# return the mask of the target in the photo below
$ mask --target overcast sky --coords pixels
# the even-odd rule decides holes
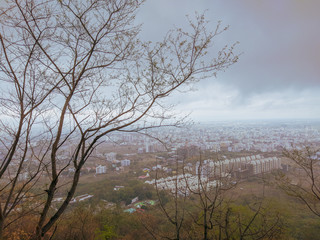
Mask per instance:
[[[184,112],[192,112],[191,118],[197,121],[251,119],[320,118],[320,0],[197,0],[148,0],[138,13],[137,22],[143,23],[142,38],[149,40],[156,41],[162,38],[168,30],[174,26],[186,26],[186,14],[193,16],[195,11],[201,13],[207,9],[206,15],[210,23],[208,27],[214,29],[218,20],[221,20],[223,25],[230,25],[229,30],[218,38],[218,44],[231,43],[239,41],[237,51],[242,54],[238,63],[230,68],[225,72],[218,74],[217,78],[209,79],[196,84],[197,91],[185,93],[182,99],[178,93],[170,99],[178,104],[176,108]]]

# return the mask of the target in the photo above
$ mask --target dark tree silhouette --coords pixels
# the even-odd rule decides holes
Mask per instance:
[[[198,15],[194,21],[190,20],[191,31],[176,29],[169,31],[163,40],[156,43],[143,42],[137,37],[141,27],[134,25],[135,14],[144,1],[140,0],[45,0],[10,0],[3,3],[0,10],[0,82],[2,89],[0,98],[1,124],[0,140],[1,144],[0,187],[0,237],[6,227],[25,215],[35,213],[37,217],[33,239],[40,239],[49,234],[72,199],[78,184],[82,168],[97,145],[102,141],[104,136],[116,131],[138,132],[156,126],[175,125],[168,109],[162,100],[181,87],[211,76],[235,63],[239,57],[233,53],[234,45],[217,51],[215,56],[207,54],[212,48],[214,38],[227,29],[218,26],[211,32],[207,31],[206,21],[203,15]],[[66,182],[61,175],[70,167],[74,169],[71,181]],[[54,203],[56,196],[63,197],[63,202],[59,204]]]

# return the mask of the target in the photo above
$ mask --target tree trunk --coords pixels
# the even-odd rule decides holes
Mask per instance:
[[[208,235],[207,217],[206,214],[207,216],[207,212],[205,209],[204,213],[204,218],[203,219],[204,223],[203,221],[204,227],[204,240],[207,240],[208,238],[207,234]]]
[[[3,234],[4,220],[2,216],[0,219],[0,240],[4,239],[3,238]]]

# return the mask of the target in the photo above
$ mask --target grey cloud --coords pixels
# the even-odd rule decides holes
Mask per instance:
[[[219,43],[241,41],[238,50],[244,52],[238,64],[223,74],[220,80],[236,86],[244,93],[250,93],[268,91],[281,88],[294,87],[299,88],[320,87],[320,29],[317,25],[320,21],[318,13],[320,9],[320,1],[310,0],[311,1],[288,0],[279,1],[275,0],[261,1],[251,0],[209,1],[173,0],[156,1],[152,0],[146,3],[141,12],[140,20],[144,22],[144,37],[154,39],[165,34],[166,30],[174,25],[185,25],[185,14],[192,14],[196,11],[202,12],[208,8],[207,16],[213,25],[219,19],[231,26],[228,32],[221,36]]]
[[[214,97],[209,97],[207,89],[217,90],[215,83],[218,82],[226,92],[230,89],[234,93],[229,106],[230,115],[243,107],[243,116],[256,108],[257,112],[261,111],[261,116],[265,116],[266,106],[271,115],[282,113],[291,117],[303,109],[305,116],[320,117],[318,97],[320,90],[320,0],[314,0],[303,1],[299,0],[230,0],[226,1],[214,0],[201,0],[197,1],[191,0],[148,0],[140,12],[136,21],[144,23],[141,35],[143,39],[156,41],[162,38],[174,25],[183,27],[187,25],[185,14],[193,15],[195,11],[202,12],[207,9],[206,16],[210,22],[209,26],[214,29],[218,20],[222,20],[222,25],[230,25],[229,30],[220,36],[216,43],[220,47],[226,44],[231,44],[237,41],[241,42],[237,48],[237,52],[243,52],[238,63],[232,66],[225,72],[218,73],[218,77],[198,83],[199,93],[184,94],[184,106],[192,106],[192,102],[204,102],[210,98],[210,104],[224,99],[224,92]],[[269,96],[270,101],[263,106],[252,106],[252,99],[259,99],[260,95],[262,99]],[[209,104],[204,112],[209,112],[214,106]],[[295,100],[298,96],[301,101],[300,106]],[[287,97],[283,98],[284,93],[290,91]],[[213,112],[221,112],[221,110],[213,110]]]
[[[236,85],[245,92],[266,91],[290,87],[299,89],[303,88],[320,87],[320,44],[320,28],[317,26],[320,20],[318,13],[320,9],[320,1],[277,1],[273,0],[269,1],[262,1],[246,0],[244,1],[226,1],[229,8],[236,8],[239,10],[231,12],[234,14],[231,24],[234,31],[231,35],[236,35],[241,43],[241,47],[245,53],[239,63],[226,78],[230,82]],[[238,19],[239,24],[233,20]],[[230,2],[233,2],[232,7]]]

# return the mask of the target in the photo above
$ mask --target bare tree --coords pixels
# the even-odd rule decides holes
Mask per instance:
[[[196,181],[189,181],[188,188],[190,193],[195,199],[194,203],[198,210],[188,212],[193,220],[194,224],[198,226],[202,231],[202,239],[274,239],[280,237],[283,229],[280,215],[277,211],[269,209],[268,201],[264,198],[264,185],[262,188],[262,195],[258,198],[252,195],[250,201],[241,205],[233,196],[233,192],[237,186],[237,179],[232,176],[235,170],[234,162],[220,160],[218,156],[215,160],[211,160],[201,161],[201,155],[197,165],[197,170]],[[197,227],[195,232],[198,233]]]
[[[284,231],[283,220],[280,213],[272,208],[266,199],[262,198],[255,198],[253,195],[251,202],[244,205],[238,205],[225,201],[222,205],[214,218],[216,227],[215,239],[282,239],[283,229]]]
[[[194,196],[195,200],[197,211],[189,212],[189,214],[192,218],[194,223],[202,228],[203,239],[209,239],[209,231],[213,231],[215,227],[218,229],[220,218],[217,222],[216,216],[224,204],[228,202],[225,195],[230,190],[235,186],[232,182],[231,173],[233,169],[225,168],[222,161],[221,161],[218,156],[216,160],[209,160],[203,161],[200,152],[200,157],[197,163],[196,168],[196,174],[194,179],[186,181],[189,193]]]
[[[158,161],[156,161],[156,166],[155,179],[145,182],[154,185],[156,191],[158,204],[154,211],[155,215],[162,216],[157,218],[162,222],[161,226],[162,225],[166,227],[163,229],[155,227],[153,221],[145,221],[146,218],[141,218],[141,222],[144,227],[154,239],[170,239],[172,240],[185,239],[184,231],[185,233],[186,212],[187,206],[186,202],[188,198],[185,185],[185,177],[182,170],[184,164],[179,164],[179,161],[176,159],[175,163],[172,170],[175,174],[175,175],[169,177],[168,173],[158,168]],[[157,224],[158,226],[161,224]]]
[[[196,169],[191,169],[185,163],[185,159],[179,161],[176,158],[174,170],[175,174],[172,176],[167,176],[163,173],[160,175],[157,170],[156,178],[150,183],[154,183],[158,196],[159,206],[165,218],[175,229],[166,233],[158,234],[161,238],[170,239],[183,239],[187,236],[192,238],[199,238],[200,231],[203,239],[209,239],[209,231],[214,229],[214,226],[218,228],[218,224],[214,221],[217,214],[222,205],[226,203],[225,192],[233,187],[231,184],[230,173],[231,169],[227,169],[226,172],[219,165],[220,161],[215,161],[216,165],[210,165],[214,161],[207,162],[202,160],[200,155],[200,159],[197,163]],[[169,203],[164,202],[159,194],[165,191],[168,193]],[[201,232],[197,227],[197,236],[192,235],[192,228],[190,228],[193,224],[201,228]],[[174,236],[169,235],[174,232]],[[152,229],[150,226],[148,229]]]
[[[200,157],[196,164],[196,169],[192,168],[190,164],[186,166],[185,161],[176,161],[174,176],[168,176],[161,171],[157,170],[155,179],[148,182],[155,185],[158,195],[159,205],[164,221],[171,225],[172,229],[166,227],[166,231],[162,230],[159,222],[156,227],[147,221],[143,224],[153,238],[158,239],[277,239],[282,237],[283,231],[283,220],[278,208],[273,205],[274,203],[264,196],[264,184],[261,188],[262,192],[260,196],[251,195],[249,201],[238,199],[239,195],[236,190],[237,186],[237,180],[233,175],[237,162],[226,160],[221,160],[217,154],[216,160],[203,160],[200,153]],[[168,201],[164,200],[162,194],[164,190],[167,194]]]
[[[161,238],[176,240],[183,239],[182,234],[183,227],[185,223],[186,219],[186,209],[187,207],[186,202],[188,195],[184,184],[185,180],[185,176],[181,169],[184,165],[180,166],[178,160],[175,161],[174,173],[175,171],[176,175],[174,176],[165,178],[165,174],[161,174],[163,178],[159,178],[159,172],[157,168],[155,182],[155,186],[159,202],[159,206],[161,211],[164,215],[169,224],[175,227],[173,231],[166,232],[166,236],[160,233]],[[168,193],[169,200],[167,204],[160,195],[165,194],[165,190]]]
[[[277,182],[278,186],[282,189],[289,195],[298,199],[304,203],[312,213],[319,217],[320,217],[320,168],[319,161],[316,156],[316,153],[320,150],[310,146],[306,146],[300,150],[298,149],[288,150],[284,150],[283,154],[285,158],[289,161],[289,165],[291,165],[291,170],[286,174],[280,172],[277,176]]]
[[[169,112],[162,100],[180,87],[211,76],[235,63],[239,57],[233,53],[234,45],[225,47],[218,51],[215,58],[209,59],[207,52],[212,48],[214,38],[227,29],[217,25],[213,32],[207,32],[204,15],[198,15],[194,21],[190,20],[190,31],[175,29],[169,32],[161,42],[153,43],[140,41],[138,37],[140,27],[133,24],[136,12],[143,2],[135,0],[92,0],[86,1],[72,0],[9,0],[1,6],[0,33],[0,72],[1,86],[4,90],[1,94],[1,157],[0,176],[1,180],[0,233],[17,219],[24,216],[18,212],[28,199],[32,202],[23,214],[37,213],[37,218],[33,239],[40,239],[50,232],[66,209],[73,197],[78,184],[81,170],[96,146],[103,141],[103,137],[116,131],[138,132],[155,126],[174,125]],[[72,180],[68,182],[62,178],[62,174],[69,166],[74,168]],[[63,196],[63,202],[52,208],[56,196]]]

